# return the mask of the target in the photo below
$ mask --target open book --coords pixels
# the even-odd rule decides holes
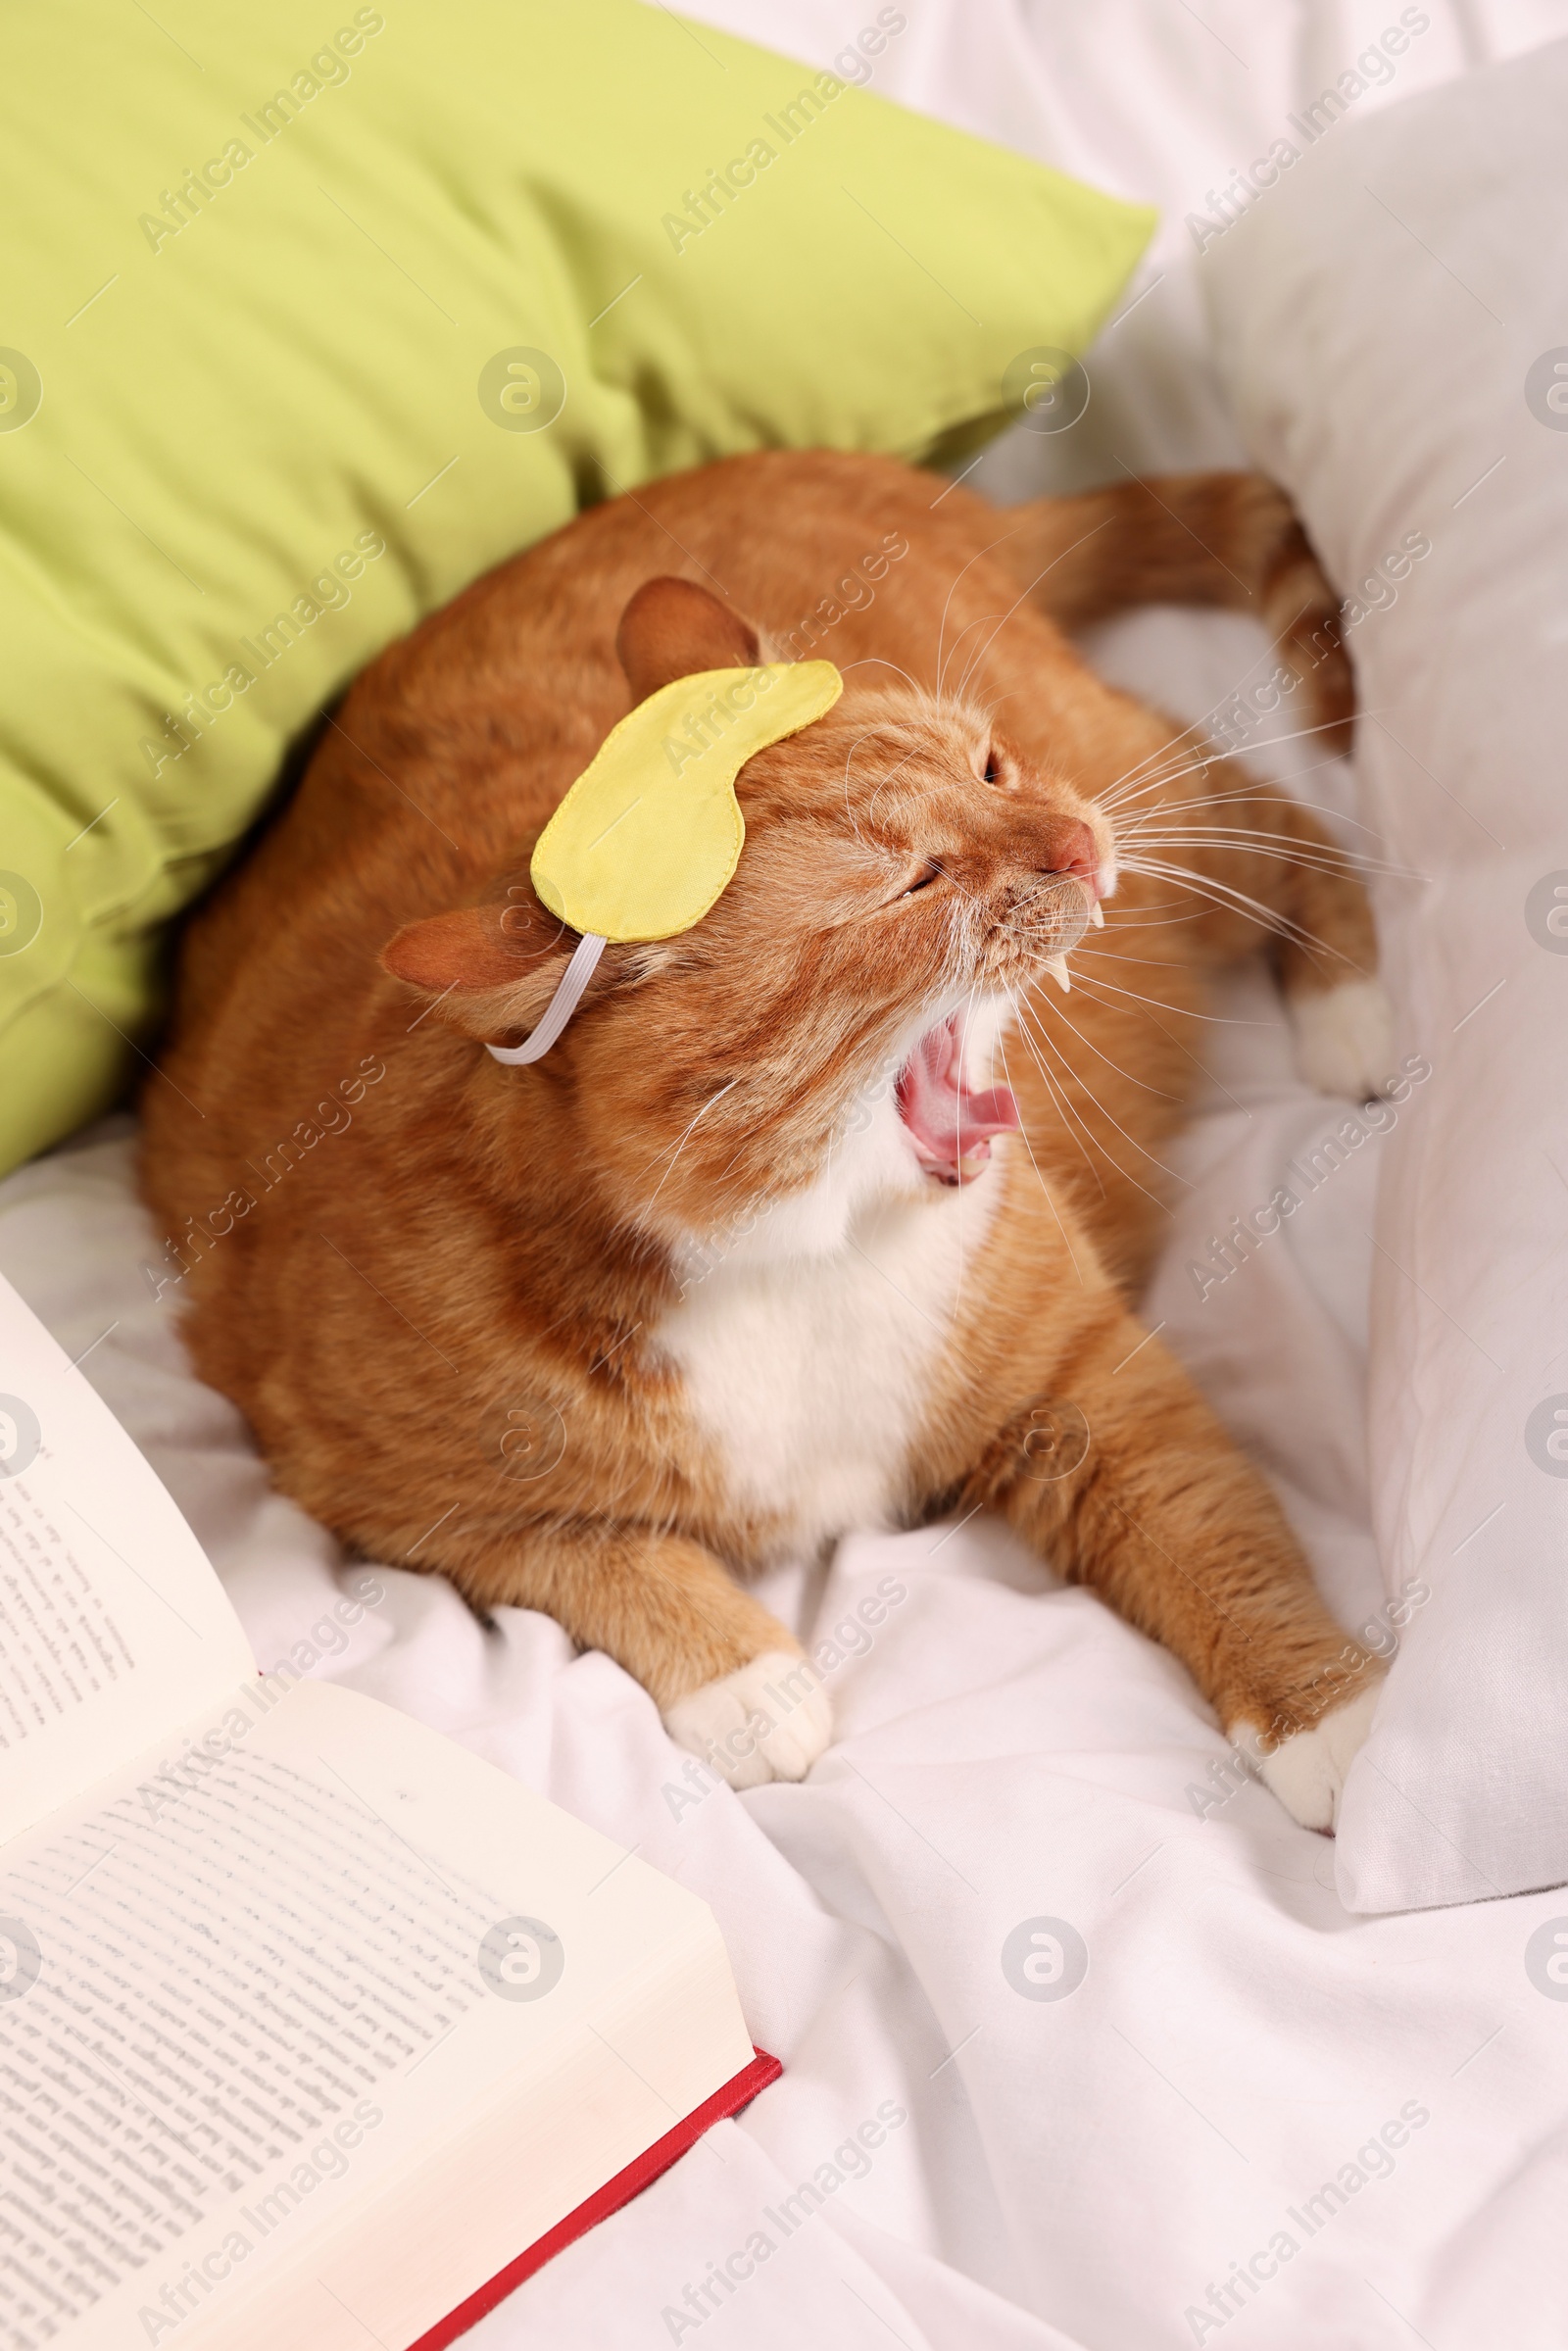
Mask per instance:
[[[372,1700],[331,1686],[260,1675],[219,1581],[169,1495],[111,1414],[11,1288],[0,1280],[0,2309],[7,2351],[119,2351],[148,2343],[183,2350],[437,2351],[564,2241],[624,2199],[779,2070],[750,2044],[717,1926],[705,1903],[455,1744]]]

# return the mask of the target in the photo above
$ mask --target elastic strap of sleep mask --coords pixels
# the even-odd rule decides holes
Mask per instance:
[[[541,1058],[558,1040],[576,1007],[592,976],[608,940],[602,934],[588,933],[581,938],[545,1011],[525,1044],[512,1049],[488,1043],[486,1049],[499,1062],[511,1065],[528,1064]]]

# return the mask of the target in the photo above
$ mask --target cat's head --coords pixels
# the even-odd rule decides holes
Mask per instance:
[[[577,1011],[544,1059],[518,1069],[476,1053],[471,1082],[492,1091],[525,1156],[531,1135],[566,1141],[582,1176],[617,1218],[680,1249],[762,1220],[780,1251],[833,1246],[859,1205],[877,1196],[931,1194],[983,1172],[993,1138],[1018,1123],[1009,1089],[997,1081],[1013,999],[1076,939],[1115,874],[1110,825],[1093,805],[1023,758],[984,711],[961,701],[936,700],[882,663],[857,663],[829,714],[753,756],[736,780],[747,836],[733,881],[694,929],[657,944],[609,945]],[[438,1017],[467,1040],[514,1044],[539,1020],[578,941],[533,896],[523,862],[478,905],[408,925],[385,950],[386,968],[438,1003]],[[636,702],[681,675],[767,659],[755,630],[700,586],[665,578],[642,587],[623,612],[616,646]]]

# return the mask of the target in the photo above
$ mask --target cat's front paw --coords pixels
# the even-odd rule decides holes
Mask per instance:
[[[799,1652],[774,1650],[674,1701],[663,1713],[665,1728],[678,1744],[700,1757],[738,1789],[756,1787],[772,1780],[799,1781],[830,1742],[831,1709],[816,1669]]]
[[[1392,1006],[1379,980],[1357,977],[1321,993],[1293,995],[1289,1000],[1298,1073],[1319,1092],[1366,1102],[1381,1088],[1393,1066],[1394,1025]]]
[[[1351,1764],[1369,1734],[1381,1687],[1381,1677],[1345,1703],[1323,1715],[1314,1725],[1282,1740],[1271,1752],[1258,1752],[1255,1735],[1240,1732],[1237,1743],[1250,1746],[1263,1781],[1299,1826],[1331,1834],[1337,1827],[1341,1796]]]

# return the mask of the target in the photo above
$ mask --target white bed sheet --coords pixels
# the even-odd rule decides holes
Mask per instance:
[[[1334,1895],[1330,1850],[1250,1785],[1199,1814],[1224,1745],[1178,1667],[1085,1594],[1057,1589],[1000,1530],[983,1523],[848,1542],[823,1579],[780,1575],[764,1596],[818,1640],[889,1576],[903,1593],[831,1678],[838,1736],[808,1785],[693,1801],[650,1700],[603,1655],[578,1656],[549,1619],[512,1609],[482,1629],[446,1586],[391,1568],[384,1600],[318,1669],[399,1705],[461,1739],[705,1894],[724,1926],[754,2036],[786,2060],[785,2080],[484,2322],[475,2345],[883,2345],[1150,2351],[1223,2335],[1261,2351],[1429,2344],[1433,2351],[1556,2351],[1568,2337],[1568,2282],[1557,2247],[1568,2121],[1558,2076],[1568,2009],[1533,1949],[1568,1915],[1568,1892],[1383,1919],[1351,1918]],[[1175,210],[1148,270],[1155,291],[1120,330],[1131,357],[1096,375],[1101,416],[1129,465],[1235,462],[1236,444],[1207,380],[1177,230],[1207,183],[1398,12],[1152,6],[1095,12],[914,6],[874,85]],[[1214,1029],[1204,1097],[1177,1161],[1186,1183],[1149,1310],[1274,1477],[1344,1621],[1362,1623],[1384,1597],[1368,1530],[1363,1420],[1366,1293],[1376,1143],[1357,1153],[1249,1266],[1200,1301],[1186,1266],[1213,1230],[1269,1196],[1285,1161],[1338,1115],[1291,1079],[1276,1003],[1258,974],[1241,974]],[[155,1305],[138,1268],[151,1251],[122,1120],[0,1186],[0,1265],[94,1380],[173,1492],[224,1578],[264,1665],[311,1640],[342,1569],[335,1544],[270,1488],[234,1411],[188,1376],[168,1294]],[[1259,654],[1243,623],[1152,614],[1104,632],[1102,664],[1190,716],[1215,706]],[[1433,7],[1415,57],[1428,80],[1564,29],[1563,9]],[[827,59],[871,9],[704,0],[703,15]],[[1007,1936],[1037,1919],[1064,1921],[1083,1941],[1088,1972],[1065,1998],[1027,1998],[1003,1970]],[[787,2237],[769,2214],[888,2100],[908,2118]],[[1020,436],[976,477],[1020,495],[1064,462],[1049,441]],[[773,2243],[749,2279],[702,2286],[761,2229]],[[1298,788],[1344,807],[1344,774],[1316,767]]]
[[[850,1634],[832,1681],[837,1739],[805,1786],[692,1794],[650,1699],[602,1654],[577,1655],[550,1619],[507,1608],[484,1630],[444,1583],[391,1568],[384,1594],[336,1654],[314,1640],[343,1571],[331,1539],[270,1490],[235,1410],[189,1376],[172,1318],[139,1272],[154,1244],[132,1187],[130,1123],[122,1119],[0,1186],[0,1265],[91,1377],[175,1494],[225,1580],[264,1666],[293,1654],[454,1736],[704,1894],[723,1925],[754,2037],[785,2058],[786,2078],[642,2198],[525,2285],[475,2335],[491,2349],[548,2340],[585,2351],[696,2339],[719,2346],[874,2345],[1152,2351],[1223,2332],[1208,2295],[1242,2260],[1269,2269],[1285,2229],[1299,2247],[1225,2324],[1261,2350],[1408,2344],[1412,2325],[1436,2351],[1560,2351],[1568,2324],[1557,2222],[1565,2108],[1558,2060],[1568,2014],[1526,1976],[1526,1943],[1568,1910],[1562,1892],[1378,1920],[1351,1919],[1334,1893],[1331,1851],[1253,1784],[1199,1813],[1224,1745],[1179,1667],[1085,1593],[1060,1589],[990,1523],[848,1541],[823,1585],[781,1574],[765,1595],[806,1634],[827,1639],[881,1586],[884,1621]],[[1275,1413],[1305,1412],[1326,1372],[1358,1380],[1358,1341],[1284,1256],[1255,1313],[1289,1317],[1299,1379],[1272,1373]],[[1030,1920],[1063,1921],[1082,1939],[1088,1972],[1062,1999],[1025,1997],[1003,1970],[1006,1939]],[[770,2214],[888,2101],[907,2114],[859,2179],[848,2179],[786,2238]],[[1225,1169],[1258,1169],[1309,1125],[1313,1106],[1271,1080],[1255,1092],[1233,1070],[1244,1134]],[[1355,1514],[1298,1455],[1284,1488],[1329,1560]],[[700,2326],[685,2295],[761,2229],[775,2249]],[[1405,2144],[1345,2175],[1387,2124]],[[1204,1127],[1190,1149],[1229,1151],[1223,1131]]]

